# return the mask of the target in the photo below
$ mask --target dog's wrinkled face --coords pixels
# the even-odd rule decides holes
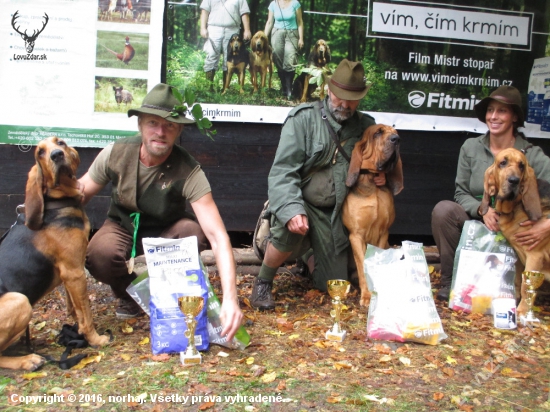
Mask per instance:
[[[238,55],[242,46],[242,42],[239,36],[240,35],[234,34],[230,39],[229,45],[230,49],[234,55]]]
[[[494,190],[498,200],[513,200],[517,198],[521,191],[522,187],[521,182],[523,182],[528,163],[524,154],[518,150],[511,148],[499,152],[495,158],[493,173],[496,186]]]
[[[41,169],[43,178],[44,186],[50,189],[58,185],[62,177],[74,178],[80,162],[79,156],[76,150],[68,146],[65,141],[57,137],[53,136],[39,142],[35,151],[35,158],[37,166]]]
[[[396,130],[391,126],[379,124],[374,127],[369,127],[365,132],[362,142],[364,141],[363,152],[363,163],[362,167],[373,172],[382,172],[387,173],[394,168],[399,158],[399,150],[400,138]]]
[[[317,49],[318,60],[318,64],[324,65],[330,62],[331,57],[330,53],[330,49],[328,45],[325,40],[321,39],[320,39],[316,42],[315,47],[316,51]]]
[[[346,183],[348,187],[354,186],[358,179],[360,174],[368,171],[370,174],[385,173],[387,183],[395,196],[403,189],[403,175],[402,164],[399,152],[400,137],[395,129],[388,125],[378,124],[370,126],[366,129],[361,140],[357,142],[353,150]]]
[[[259,55],[265,51],[266,51],[268,42],[267,37],[266,37],[264,32],[262,31],[258,31],[253,37],[251,41],[251,45],[252,51],[258,54]]]

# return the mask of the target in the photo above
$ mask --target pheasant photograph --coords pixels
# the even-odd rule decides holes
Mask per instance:
[[[129,36],[126,36],[125,43],[124,51],[122,53],[118,53],[104,46],[107,50],[116,56],[119,61],[120,59],[123,63],[127,64],[131,61],[135,54],[135,51],[130,42]]]
[[[121,32],[98,31],[98,35],[96,53],[96,67],[119,68],[126,68],[136,70],[148,70],[148,34],[136,33],[132,33],[132,44],[128,35],[125,38],[124,49],[120,48],[121,38]]]

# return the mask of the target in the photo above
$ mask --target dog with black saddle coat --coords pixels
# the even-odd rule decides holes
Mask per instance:
[[[50,291],[63,283],[66,291],[68,312],[78,324],[78,330],[92,346],[108,344],[109,336],[99,336],[94,328],[88,295],[84,265],[90,225],[81,202],[82,196],[75,174],[80,161],[78,153],[57,136],[40,141],[35,150],[36,163],[30,170],[26,187],[24,212],[19,214],[16,223],[9,231],[0,245],[0,353],[6,349],[24,333],[32,315],[32,306]],[[44,357],[34,354],[17,357],[0,356],[0,368],[35,370],[45,363]]]

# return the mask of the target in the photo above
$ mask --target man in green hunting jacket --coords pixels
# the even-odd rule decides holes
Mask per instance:
[[[356,142],[360,140],[365,129],[376,122],[373,118],[356,110],[361,100],[369,90],[361,62],[353,62],[343,59],[327,83],[329,88],[328,97],[322,102],[302,104],[291,110],[282,129],[280,141],[268,179],[269,209],[271,213],[271,232],[260,272],[255,281],[250,301],[252,306],[261,310],[269,310],[275,307],[271,291],[276,271],[285,260],[303,256],[313,277],[314,287],[325,291],[328,279],[348,279],[348,252],[350,248],[347,232],[342,224],[341,207],[348,190],[345,183],[350,162],[339,152],[328,128],[334,132],[344,151],[350,155]],[[376,184],[385,184],[385,176],[381,175],[375,180]]]
[[[118,300],[116,314],[118,318],[129,318],[137,316],[141,310],[125,290],[136,276],[131,265],[127,266],[133,247],[138,255],[143,253],[142,238],[147,237],[181,238],[191,236],[197,236],[200,251],[204,249],[209,241],[215,256],[222,282],[223,298],[221,313],[223,328],[222,334],[230,341],[240,325],[242,317],[237,298],[235,274],[235,265],[231,244],[218,210],[212,196],[210,186],[200,166],[186,150],[174,143],[183,130],[183,125],[195,123],[175,108],[181,104],[174,95],[171,86],[162,83],[155,86],[146,96],[141,108],[128,110],[128,116],[138,116],[138,128],[141,135],[120,140],[108,146],[100,152],[88,171],[79,181],[83,188],[85,202],[96,194],[106,185],[112,183],[111,202],[107,220],[92,238],[87,249],[86,266],[94,278],[110,286]],[[187,200],[190,204],[196,218],[185,210]],[[134,240],[134,230],[137,226],[136,235]]]

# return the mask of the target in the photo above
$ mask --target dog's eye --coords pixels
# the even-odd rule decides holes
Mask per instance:
[[[499,165],[501,168],[506,166],[508,162],[507,159],[502,160],[499,164]]]
[[[38,151],[38,156],[43,156],[45,152],[46,151],[42,148],[41,147]]]
[[[519,163],[519,169],[522,171],[526,170],[525,169],[525,165],[523,163]]]
[[[58,140],[57,143],[59,146],[66,146],[66,143],[62,140]]]

